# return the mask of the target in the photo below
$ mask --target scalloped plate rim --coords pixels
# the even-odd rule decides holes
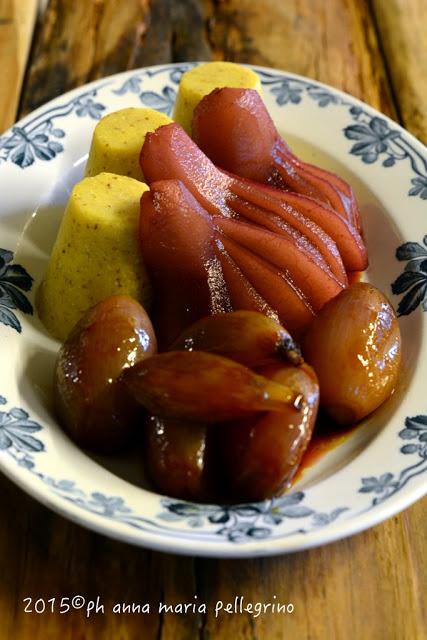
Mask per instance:
[[[234,557],[263,556],[287,552],[292,552],[332,542],[364,530],[403,510],[427,493],[427,485],[420,482],[409,490],[402,491],[391,500],[362,513],[333,521],[327,527],[318,529],[307,534],[296,534],[292,537],[268,538],[238,545],[220,538],[213,543],[194,539],[179,539],[173,541],[157,536],[153,532],[125,531],[120,529],[120,523],[110,521],[100,514],[84,511],[57,494],[41,483],[29,482],[26,476],[26,470],[19,468],[15,461],[14,465],[4,455],[0,455],[0,466],[5,474],[22,489],[45,505],[72,521],[110,537],[159,550],[185,554],[224,557]],[[425,154],[425,149],[421,142],[391,119],[365,103],[347,93],[319,81],[286,71],[253,65],[245,65],[257,71],[271,73],[314,85],[340,97],[363,109],[374,117],[379,117],[401,132],[421,154]],[[38,108],[18,122],[15,126],[26,125],[31,119],[42,115],[58,101],[77,97],[83,93],[124,80],[148,69],[160,70],[200,63],[182,63],[157,65],[123,72],[91,82],[61,95]],[[12,133],[12,127],[0,136],[4,138]]]

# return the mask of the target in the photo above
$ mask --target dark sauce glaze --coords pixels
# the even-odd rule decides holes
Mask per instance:
[[[352,272],[347,272],[347,274],[349,285],[356,283],[361,281],[364,272],[360,271],[356,271]]]
[[[306,470],[314,465],[324,456],[332,450],[344,443],[357,429],[360,425],[353,425],[349,427],[342,427],[333,423],[333,422],[327,415],[321,414],[318,417],[312,438],[306,450],[296,473],[292,481],[292,486],[300,480]]]
[[[357,429],[359,425],[354,425],[344,428],[334,424],[332,420],[323,414],[319,414],[312,437],[306,451],[296,472],[292,480],[292,485],[298,482],[302,477],[306,469],[314,465],[329,452],[344,443],[352,434]],[[349,285],[362,281],[363,272],[359,271],[347,272]]]

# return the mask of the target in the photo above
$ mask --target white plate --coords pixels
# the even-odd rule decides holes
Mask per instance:
[[[65,202],[73,184],[81,177],[94,126],[100,116],[119,108],[144,105],[171,113],[180,76],[191,64],[153,67],[121,74],[95,82],[60,97],[43,106],[0,137],[0,355],[1,359],[0,382],[0,467],[7,476],[38,500],[70,519],[99,532],[138,545],[187,554],[221,556],[258,556],[299,550],[341,538],[371,526],[400,511],[427,492],[427,346],[425,333],[427,296],[427,151],[419,142],[393,122],[352,97],[305,78],[275,70],[256,68],[262,79],[266,104],[280,131],[302,157],[341,174],[353,184],[360,204],[371,263],[366,277],[389,296],[399,312],[404,348],[404,363],[401,390],[346,441],[308,470],[290,493],[269,502],[228,507],[199,505],[165,497],[138,486],[143,481],[139,460],[93,459],[77,448],[60,429],[52,412],[51,379],[58,343],[49,338],[34,312],[34,296],[43,274]]]

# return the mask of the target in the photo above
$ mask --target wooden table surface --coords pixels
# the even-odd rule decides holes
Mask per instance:
[[[277,558],[237,561],[209,560],[160,554],[112,541],[73,525],[30,499],[2,476],[0,482],[3,502],[0,532],[0,638],[43,640],[115,639],[282,639],[421,640],[427,638],[427,498],[372,530],[328,546]],[[150,0],[53,0],[39,8],[36,0],[0,0],[0,133],[22,115],[67,90],[93,79],[131,68],[173,61],[223,59],[260,64],[300,73],[341,88],[386,113],[427,143],[427,0]],[[207,615],[180,614],[118,615],[109,612],[86,619],[81,612],[66,614],[25,614],[23,600],[26,596],[49,598],[78,594],[94,600],[98,594],[106,605],[116,602],[193,602],[195,595],[209,606]],[[278,600],[295,604],[294,613],[253,617],[243,614],[214,616],[212,610],[216,600],[233,601],[237,594],[252,602]]]

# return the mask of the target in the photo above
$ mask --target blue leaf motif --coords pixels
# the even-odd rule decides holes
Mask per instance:
[[[420,259],[416,259],[410,260],[407,264],[404,269],[405,271],[409,271],[413,273],[427,275],[427,258]]]
[[[362,139],[365,137],[371,137],[368,125],[362,124],[358,124],[356,125],[351,125],[345,128],[345,135],[348,139],[353,140],[357,140]]]
[[[202,518],[198,517],[191,517],[193,518],[189,518],[187,522],[190,527],[195,528],[201,527],[203,525],[203,521]]]
[[[180,516],[191,517],[198,515],[199,510],[197,505],[193,505],[184,503],[176,503],[169,506],[170,510],[180,515]]]
[[[380,140],[391,134],[389,127],[387,123],[384,119],[377,117],[373,117],[369,125],[372,131],[377,135]]]
[[[383,161],[383,166],[387,168],[388,167],[392,167],[395,163],[396,161],[394,157],[392,156],[390,156]]]
[[[344,512],[349,509],[342,507],[335,509],[330,513],[322,513],[318,512],[314,513],[312,517],[313,519],[313,523],[317,526],[325,526],[333,522]]]
[[[179,68],[171,71],[169,76],[171,81],[176,84],[179,84],[183,75],[185,71],[185,69]]]
[[[6,432],[0,429],[0,450],[5,450],[12,446],[12,441],[11,439]]]
[[[40,479],[56,493],[76,506],[99,516],[117,521],[128,526],[143,530],[158,531],[173,538],[178,530],[169,527],[163,528],[158,520],[176,522],[184,519],[188,529],[197,529],[207,524],[220,526],[203,532],[203,536],[212,537],[220,536],[233,543],[239,544],[258,539],[265,539],[272,535],[274,528],[281,524],[283,517],[302,517],[313,515],[313,523],[311,528],[326,525],[347,508],[341,507],[329,514],[317,514],[311,509],[300,504],[304,498],[304,492],[299,492],[261,503],[222,506],[218,505],[192,503],[164,498],[160,502],[166,510],[157,516],[157,522],[136,514],[120,496],[110,496],[98,491],[87,494],[76,486],[74,481],[65,479],[59,480],[39,472],[31,454],[45,450],[43,443],[30,434],[41,430],[41,426],[30,418],[27,411],[19,407],[14,407],[8,412],[0,412],[0,449],[10,449],[10,453],[19,465]],[[271,510],[273,504],[280,504],[284,512],[288,512],[282,516]],[[307,533],[309,529],[299,529],[299,533]],[[6,403],[5,399],[0,395],[0,404]]]
[[[401,448],[401,452],[404,454],[412,454],[418,452],[419,448],[418,445],[413,444],[409,444],[402,447]]]
[[[420,244],[416,242],[406,242],[398,247],[396,251],[396,258],[400,261],[405,261],[414,259],[414,258],[426,256],[427,258],[427,247],[425,248]],[[424,238],[425,243],[426,238]]]
[[[405,428],[399,432],[399,437],[406,440],[411,439],[417,438],[418,434],[417,430],[408,428]]]
[[[301,505],[296,505],[292,506],[286,507],[280,510],[280,514],[285,517],[292,518],[300,518],[308,516],[313,514],[313,510],[305,506]]]
[[[218,512],[213,514],[209,516],[208,517],[209,522],[213,523],[214,524],[224,524],[229,521],[230,517],[229,513],[225,510],[218,510]]]
[[[0,260],[2,261],[3,265],[6,265],[11,262],[13,258],[13,254],[11,251],[0,248]]]
[[[98,120],[102,117],[102,113],[105,109],[104,105],[100,103],[96,103],[92,98],[88,98],[84,99],[80,99],[76,104],[76,108],[75,113],[80,117],[89,116],[93,119]]]
[[[284,80],[283,82],[271,89],[271,93],[276,96],[276,101],[278,105],[282,106],[289,103],[298,104],[301,100],[302,88],[298,87],[293,87],[288,81]]]
[[[262,527],[251,527],[246,531],[246,535],[252,538],[259,539],[264,539],[271,535],[271,530],[270,528]]]
[[[34,152],[37,158],[43,160],[47,161],[52,160],[55,156],[55,152],[50,149],[46,146],[40,146],[42,145],[37,146],[34,144],[33,146]]]
[[[425,300],[427,293],[427,278],[423,278],[421,281],[417,282],[402,299],[399,304],[397,310],[398,316],[407,315],[411,313]]]
[[[33,313],[32,305],[20,290],[29,291],[32,285],[32,278],[22,266],[17,264],[9,264],[13,258],[13,253],[4,249],[0,249],[0,323],[13,328],[20,334],[22,330],[21,325],[13,310],[18,309],[24,313],[31,314]]]
[[[409,196],[420,196],[423,200],[427,199],[427,176],[419,176],[412,179],[411,182],[413,186],[408,193]]]
[[[235,543],[240,543],[244,542],[247,538],[247,528],[234,527],[233,529],[224,528],[219,530],[218,533],[221,536],[226,536],[229,541]]]
[[[140,84],[142,79],[137,76],[133,76],[123,83],[123,84],[120,88],[112,91],[117,95],[124,95],[129,92],[136,94],[140,92]]]
[[[13,300],[6,294],[2,291],[0,291],[0,308],[12,310],[16,310],[16,306]]]
[[[27,420],[29,416],[27,412],[25,410],[18,408],[13,408],[8,414],[18,420]]]
[[[6,325],[4,326],[9,326],[14,329],[19,333],[23,332],[22,331],[21,325],[18,319],[14,313],[4,305],[3,306],[0,298],[0,323]]]
[[[20,432],[17,430],[13,431],[9,430],[8,434],[12,441],[14,446],[21,451],[36,452],[40,452],[45,450],[44,446],[42,442],[38,439],[24,432]]]
[[[56,129],[52,129],[51,133],[54,137],[61,138],[65,137],[65,133],[62,129],[58,128],[54,128]]]
[[[34,162],[35,158],[32,145],[28,143],[24,142],[17,146],[14,152],[10,157],[11,161],[23,169],[31,166]]]
[[[65,480],[60,480],[56,485],[58,489],[68,492],[73,490],[75,486],[75,482],[73,481],[67,480],[63,479]]]
[[[34,135],[30,137],[31,141],[37,145],[40,144],[45,144],[49,139],[47,135],[39,133],[35,133]]]
[[[417,454],[418,457],[415,463],[403,469],[397,477],[390,473],[386,473],[378,478],[372,477],[366,478],[362,478],[362,487],[358,489],[360,493],[368,493],[372,492],[378,495],[371,501],[371,507],[374,507],[388,499],[395,494],[408,483],[410,479],[419,475],[427,470],[427,415],[417,415],[405,418],[405,428],[399,432],[399,437],[403,440],[407,440],[418,441],[405,444],[400,448],[400,452],[405,455],[412,455]]]
[[[180,520],[181,518],[179,515],[173,512],[169,511],[164,511],[160,513],[159,512],[158,517],[161,519],[165,521],[175,522]]]
[[[54,155],[63,151],[63,146],[59,143],[53,140],[52,140],[48,142],[47,146],[48,148]]]
[[[273,510],[276,511],[281,512],[282,508],[298,504],[304,499],[305,495],[303,492],[297,492],[293,493],[284,495],[279,498],[274,499],[272,506]]]
[[[311,98],[317,101],[319,107],[326,107],[331,104],[338,104],[338,98],[333,94],[325,89],[320,88],[316,87],[308,88],[308,92]]]
[[[426,276],[421,273],[417,273],[412,271],[405,271],[391,284],[392,293],[396,295],[403,293],[411,287],[419,282],[422,282],[426,280]]]
[[[0,149],[3,150],[9,151],[16,148],[23,140],[22,136],[19,131],[17,134],[14,129],[11,130],[15,132],[7,138],[0,138]]]
[[[394,475],[390,473],[386,473],[378,478],[374,477],[362,478],[362,488],[359,489],[359,492],[364,493],[373,492],[377,493],[381,493],[392,483]]]
[[[398,315],[408,315],[421,305],[423,310],[427,310],[427,237],[423,237],[423,244],[415,242],[407,242],[398,247],[396,251],[396,258],[400,261],[408,260],[403,272],[391,285],[392,294],[398,295],[405,293],[397,308]]]
[[[20,451],[35,452],[39,452],[44,450],[44,446],[42,442],[30,434],[41,430],[41,426],[34,421],[28,419],[28,412],[16,407],[11,409],[8,413],[0,412],[0,448],[4,449],[14,446],[16,450]]]
[[[25,291],[30,291],[32,286],[33,279],[28,273],[25,268],[18,264],[12,264],[8,265],[6,269],[2,275],[0,275],[1,278],[1,282],[6,282],[11,284],[16,287]]]
[[[125,504],[123,498],[116,496],[107,496],[99,492],[93,492],[91,495],[91,499],[88,504],[94,512],[99,513],[101,509],[102,514],[108,517],[118,517],[119,514],[123,514],[130,513],[131,510]]]
[[[208,505],[184,502],[178,502],[168,499],[162,499],[162,506],[167,509],[157,516],[163,520],[175,521],[183,518],[190,528],[206,525],[222,525],[212,534],[224,537],[234,543],[239,544],[247,542],[254,538],[264,538],[272,535],[274,527],[278,526],[287,518],[306,518],[312,516],[313,520],[312,526],[320,527],[327,524],[348,509],[341,506],[330,514],[318,514],[318,519],[315,518],[316,512],[309,507],[302,504],[305,495],[302,491],[284,495],[261,503],[224,506]],[[301,529],[302,534],[307,530]]]
[[[233,507],[229,510],[231,511],[240,517],[244,518],[249,517],[254,517],[262,513],[262,509],[258,505],[254,504],[255,505],[238,505],[237,507]]]
[[[162,89],[162,93],[160,94],[149,91],[142,92],[139,97],[142,103],[149,107],[166,114],[166,115],[170,115],[173,109],[176,97],[176,91],[172,88],[167,86]]]
[[[419,431],[423,431],[427,430],[427,416],[425,415],[418,415],[414,417],[410,417],[406,418],[405,422],[405,426]]]
[[[17,288],[12,285],[6,282],[1,282],[0,278],[0,306],[5,305],[12,309],[18,309],[24,313],[31,314],[33,313],[33,309],[31,304],[23,293]]]
[[[271,512],[268,513],[263,516],[263,521],[268,524],[276,525],[280,524],[283,520],[283,517],[277,513]]]
[[[169,510],[175,513],[181,517],[189,517],[198,516],[202,505],[180,502],[171,502],[167,500],[163,500],[163,505]]]
[[[385,120],[374,116],[368,123],[362,123],[347,126],[344,130],[345,136],[349,139],[359,141],[350,149],[350,153],[357,156],[361,156],[363,162],[369,164],[375,162],[381,153],[388,152],[389,156],[384,165],[385,167],[394,165],[393,153],[390,144],[400,133],[391,130]]]
[[[29,458],[25,457],[23,458],[21,458],[18,463],[19,465],[20,466],[25,468],[29,470],[33,469],[35,466],[35,465],[34,461]]]

